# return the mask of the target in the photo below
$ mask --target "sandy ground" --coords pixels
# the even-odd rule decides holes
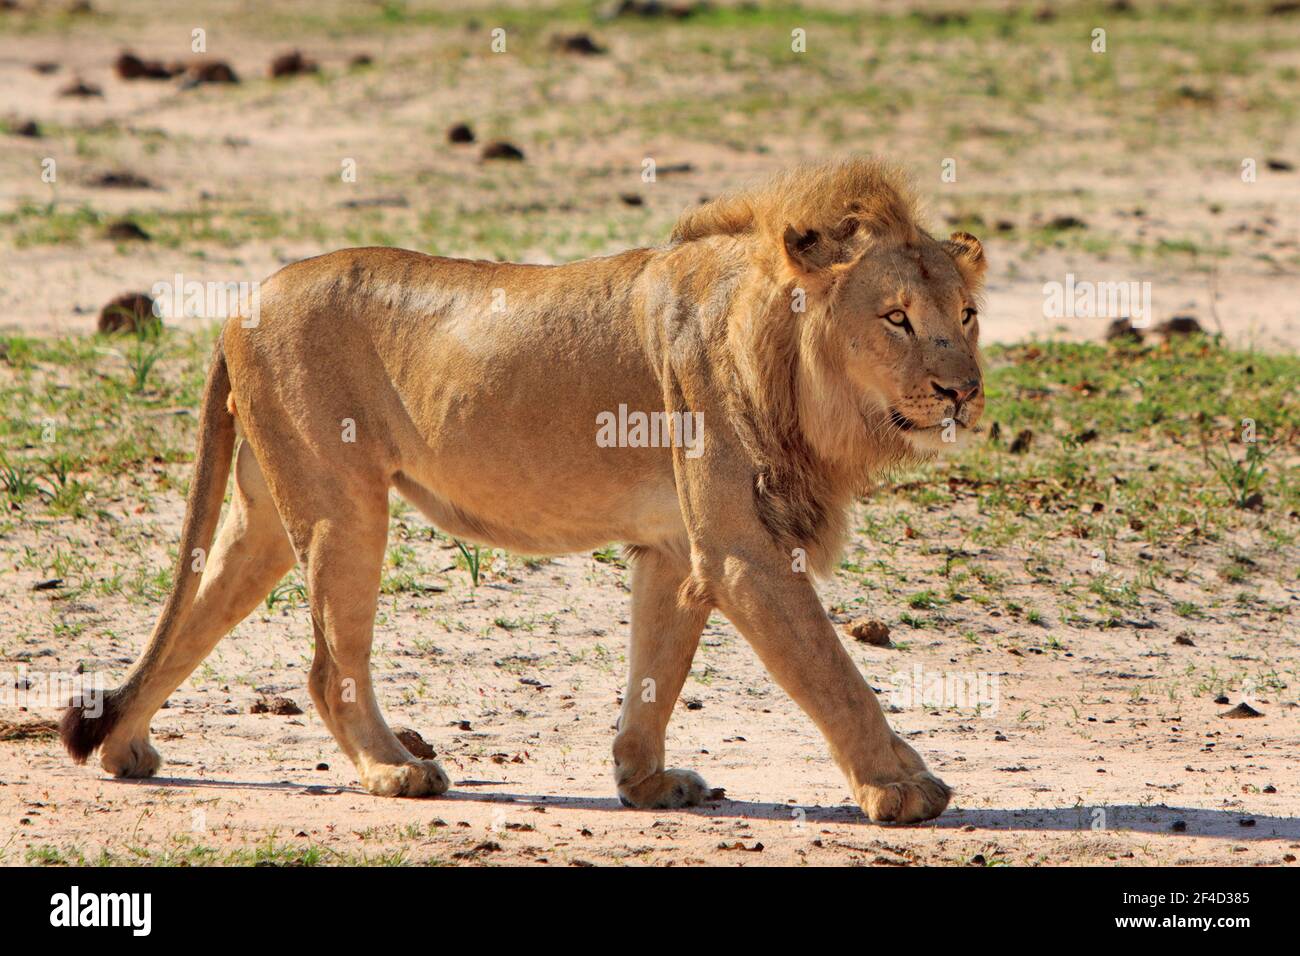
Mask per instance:
[[[911,827],[875,827],[859,815],[813,726],[769,679],[744,641],[722,618],[712,619],[669,732],[669,762],[698,770],[728,798],[706,808],[665,813],[622,809],[613,793],[610,749],[621,686],[627,617],[626,571],[583,555],[530,566],[499,557],[477,590],[460,569],[420,580],[438,591],[383,599],[374,664],[390,722],[417,728],[438,752],[454,782],[451,794],[433,801],[387,800],[366,795],[313,709],[304,684],[310,653],[306,610],[279,606],[240,625],[154,719],[155,740],[167,761],[158,780],[119,781],[71,764],[52,739],[0,744],[0,810],[9,864],[49,845],[94,860],[103,849],[119,860],[167,859],[197,845],[225,853],[268,845],[324,846],[326,859],[630,864],[919,863],[1225,864],[1294,862],[1300,847],[1300,756],[1295,673],[1300,637],[1286,613],[1211,613],[1196,622],[1178,618],[1171,607],[1200,587],[1174,584],[1167,603],[1147,601],[1127,625],[1099,631],[1083,622],[1036,627],[973,603],[952,606],[939,630],[894,624],[893,649],[845,641],[893,714],[890,718],[958,793],[938,822]],[[152,608],[98,600],[57,611],[61,620],[93,623],[73,647],[55,637],[26,643],[29,680],[47,671],[120,673],[152,622]],[[1060,558],[1075,569],[1090,559],[1077,540],[1059,537],[1027,552],[1022,546],[978,550],[979,565],[1012,578],[1010,596],[1035,601],[1054,620],[1060,609],[1021,570],[1029,558]],[[912,587],[931,581],[970,512],[964,507],[916,538],[891,542],[887,559]],[[821,589],[841,623],[863,611],[896,623],[906,606],[902,587],[865,592],[846,574]],[[8,580],[3,605],[21,620],[39,621],[52,598]],[[430,568],[451,567],[450,554],[415,523],[394,530]],[[261,695],[287,695],[306,711],[301,717],[248,713]],[[174,506],[156,520],[158,552],[178,531],[179,511]],[[1293,585],[1267,587],[1260,598],[1276,607],[1299,599]],[[936,675],[968,681],[965,692],[924,690]],[[1264,715],[1246,720],[1222,716],[1245,698]],[[1180,551],[1189,570],[1213,559],[1195,547]],[[887,495],[862,512],[880,518],[898,505]],[[879,554],[883,545],[858,535],[853,552]],[[1238,687],[1221,705],[1219,679]]]
[[[417,728],[440,754],[454,787],[437,801],[385,800],[368,796],[314,712],[304,684],[310,652],[306,610],[281,603],[239,626],[154,720],[163,777],[123,782],[71,764],[52,739],[0,742],[0,863],[48,859],[159,862],[264,850],[287,857],[317,847],[323,861],[603,864],[1293,864],[1300,853],[1300,636],[1287,613],[1217,611],[1190,622],[1173,613],[1174,600],[1200,594],[1190,582],[1108,631],[1065,623],[1022,568],[1035,555],[1086,565],[1084,543],[1066,538],[977,550],[979,562],[1005,570],[1013,595],[1032,596],[1054,624],[1039,629],[975,604],[953,605],[943,629],[895,628],[895,649],[848,643],[868,679],[888,691],[896,674],[968,676],[996,689],[992,701],[921,706],[892,694],[893,722],[957,791],[950,810],[930,824],[886,829],[864,821],[812,725],[768,678],[742,638],[721,618],[711,622],[669,734],[670,763],[698,770],[727,798],[695,811],[651,812],[618,807],[609,752],[622,681],[627,623],[626,571],[582,554],[533,565],[501,558],[477,589],[416,521],[394,527],[434,573],[420,578],[431,590],[385,597],[374,658],[389,721]],[[119,14],[61,32],[0,35],[0,115],[37,118],[57,131],[42,139],[0,137],[0,210],[54,200],[62,210],[88,204],[105,216],[159,214],[168,243],[118,245],[85,228],[73,243],[7,243],[0,255],[0,330],[50,334],[89,331],[108,297],[172,277],[248,281],[300,257],[378,237],[444,255],[495,256],[491,231],[450,229],[449,221],[499,213],[510,231],[537,217],[542,231],[595,208],[600,226],[544,241],[516,232],[508,244],[516,258],[549,262],[663,240],[681,208],[795,158],[872,144],[870,111],[848,111],[844,122],[862,138],[831,145],[775,125],[741,147],[694,140],[675,129],[572,136],[580,105],[617,95],[629,109],[699,82],[681,65],[645,62],[634,40],[600,29],[611,55],[564,65],[553,83],[528,56],[504,65],[458,53],[463,32],[399,30],[357,37],[232,26],[248,7],[214,3],[212,52],[252,79],[234,90],[119,81],[110,71],[120,47],[182,59],[193,18],[180,3],[153,17],[103,2]],[[1241,155],[1300,156],[1300,133],[1266,124],[1225,143],[1207,133],[1180,146],[1176,118],[1145,155],[1084,112],[1072,117],[1049,102],[991,119],[1006,130],[1039,131],[1032,154],[1000,165],[998,135],[968,138],[957,183],[935,182],[947,120],[928,114],[896,122],[890,149],[933,179],[923,187],[939,225],[979,210],[992,266],[984,334],[996,342],[1051,335],[1098,339],[1106,319],[1063,322],[1042,318],[1043,283],[1075,275],[1152,282],[1157,319],[1189,312],[1236,344],[1293,348],[1300,337],[1294,262],[1300,240],[1296,172],[1266,172],[1248,186],[1236,174]],[[117,598],[56,603],[24,569],[0,574],[0,625],[16,677],[84,668],[119,677],[145,640],[157,608]],[[974,513],[934,516],[928,535],[890,542],[889,561],[909,585],[865,593],[847,576],[824,584],[825,603],[897,622],[908,591],[933,578]],[[1044,248],[996,232],[1002,214],[1021,228],[1058,214],[1078,215],[1119,243],[1117,251]],[[484,169],[473,149],[446,148],[441,131],[462,118],[521,143],[530,159],[517,173]],[[176,495],[154,512],[116,516],[145,539],[143,557],[161,567],[180,530]],[[1227,250],[1223,258],[1127,258],[1123,243],[1189,235]],[[260,79],[271,56],[299,42],[322,63],[330,81]],[[56,519],[40,545],[120,558],[121,545]],[[92,174],[124,167],[151,178],[157,189],[102,189],[87,184]],[[1164,555],[1200,579],[1217,554],[1179,542]],[[297,717],[248,713],[261,694],[290,696],[305,712]],[[643,156],[694,167],[646,185],[639,177]],[[103,99],[67,99],[56,94],[76,74],[103,86]],[[1263,602],[1295,608],[1295,575],[1271,584]],[[403,204],[358,212],[344,203],[397,195]],[[281,225],[248,227],[250,209],[273,209]],[[0,718],[20,722],[54,713],[8,706]],[[39,181],[44,156],[59,158],[58,185]],[[350,73],[347,60],[364,50],[381,68]],[[359,183],[339,182],[340,160],[358,159]],[[1224,719],[1245,696],[1262,717]],[[879,518],[903,505],[888,494],[868,507]],[[862,531],[853,549],[874,555],[881,543]],[[645,207],[625,208],[621,191],[643,194]],[[712,92],[721,97],[742,85],[723,76]],[[53,76],[31,70],[42,59],[63,64]]]

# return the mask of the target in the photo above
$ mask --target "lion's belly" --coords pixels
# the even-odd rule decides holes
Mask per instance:
[[[684,540],[685,534],[675,488],[671,451],[658,434],[628,441],[626,435],[602,429],[602,422],[624,409],[662,413],[660,388],[627,328],[617,324],[569,321],[522,311],[511,319],[493,319],[490,312],[446,317],[419,347],[420,359],[412,362],[410,346],[390,369],[414,428],[405,431],[397,489],[446,531],[523,552],[554,553],[586,549],[615,541],[652,545]]]
[[[588,550],[613,542],[682,548],[686,536],[673,484],[652,481],[627,486],[603,481],[598,473],[587,473],[581,481],[566,481],[564,475],[552,476],[551,484],[498,481],[490,465],[477,472],[470,467],[459,475],[444,462],[436,474],[422,475],[401,472],[394,478],[394,488],[445,533],[524,553],[554,554]]]

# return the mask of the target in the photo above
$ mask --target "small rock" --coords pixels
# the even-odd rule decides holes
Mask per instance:
[[[328,771],[330,768],[329,764],[324,762],[316,764],[315,770],[320,771]]]
[[[664,2],[664,0],[616,0],[599,13],[599,17],[606,20],[621,17],[629,17],[686,19],[707,7],[707,3],[697,0],[691,3],[684,0],[677,2]]]
[[[293,716],[302,714],[303,712],[296,702],[289,698],[281,696],[270,698],[263,697],[251,704],[249,712],[253,714],[271,714],[279,716]]]
[[[1193,640],[1189,637],[1185,635],[1179,635],[1175,637],[1174,643],[1177,645],[1193,647],[1196,646]]]
[[[12,128],[11,134],[31,138],[38,138],[42,135],[41,130],[37,122],[30,119],[19,123]]]
[[[1191,84],[1185,83],[1179,85],[1175,91],[1176,96],[1191,103],[1209,104],[1215,102],[1217,96],[1212,90]]]
[[[392,728],[394,734],[402,744],[413,756],[423,759],[432,759],[436,757],[436,752],[423,738],[419,733],[411,728],[402,726]]]
[[[599,55],[606,52],[605,48],[597,44],[588,33],[574,33],[572,34],[558,34],[551,37],[550,44],[552,48],[561,52],[583,55]]]
[[[641,195],[633,193],[621,193],[619,197],[622,202],[626,205],[636,207],[644,206],[644,200]]]
[[[95,85],[84,82],[81,78],[76,78],[73,82],[61,89],[58,94],[63,97],[74,97],[83,98],[102,97],[103,93],[101,88]]]
[[[103,307],[98,317],[97,330],[102,333],[133,333],[147,325],[161,325],[155,309],[155,301],[146,293],[125,293],[115,298]]]
[[[156,188],[152,182],[146,178],[128,170],[118,170],[103,173],[93,177],[89,181],[89,185],[99,188],[144,189],[152,189]]]
[[[452,857],[456,859],[472,859],[486,853],[496,852],[501,850],[500,844],[494,841],[485,841],[468,850],[458,851],[452,854]]]
[[[404,195],[390,195],[346,200],[338,204],[343,208],[357,209],[372,208],[409,208],[409,201]]]
[[[890,646],[890,629],[885,623],[876,619],[862,618],[850,623],[847,629],[848,633],[856,639],[871,645],[885,647]]]
[[[156,60],[146,60],[142,59],[130,51],[123,51],[116,60],[114,66],[115,71],[122,80],[146,79],[165,80],[174,76],[173,69]]]
[[[1060,215],[1052,218],[1047,224],[1047,228],[1057,230],[1083,229],[1088,227],[1084,221],[1072,215]]]
[[[366,53],[361,53],[353,56],[349,62],[349,66],[354,69],[372,66],[374,62],[372,56]]]
[[[150,235],[132,220],[125,219],[112,222],[105,228],[105,237],[110,240],[117,241],[150,241]]]
[[[238,76],[227,62],[215,60],[209,60],[194,65],[190,68],[188,77],[184,85],[190,87],[207,84],[236,84],[240,82]]]
[[[271,77],[278,78],[319,72],[319,67],[316,62],[307,58],[297,49],[277,56],[272,62],[269,71]]]
[[[497,141],[485,145],[481,153],[481,159],[489,160],[524,161],[524,153],[519,148],[508,142],[502,141]]]
[[[1221,718],[1238,719],[1256,718],[1264,715],[1262,713],[1243,701],[1234,708],[1219,715]]]
[[[656,175],[676,174],[693,172],[695,168],[692,162],[677,162],[679,163],[661,164],[656,167]],[[710,199],[705,196],[700,196],[700,203],[707,203]]]
[[[1268,158],[1266,161],[1266,166],[1269,170],[1283,172],[1289,172],[1294,170],[1294,165],[1288,161],[1276,158]]]
[[[1175,316],[1152,327],[1154,332],[1168,338],[1179,335],[1203,334],[1204,331],[1199,322],[1192,316]]]
[[[1104,336],[1106,341],[1128,340],[1135,342],[1142,342],[1142,332],[1133,326],[1129,317],[1113,319],[1108,326]]]
[[[32,590],[37,591],[54,590],[62,587],[63,583],[63,579],[59,578],[53,578],[40,581],[32,585]]]
[[[452,143],[473,143],[475,140],[475,135],[471,127],[465,123],[457,123],[450,127],[447,132],[448,141]]]

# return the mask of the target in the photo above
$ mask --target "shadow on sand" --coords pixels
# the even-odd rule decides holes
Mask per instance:
[[[939,819],[911,826],[948,830],[1005,831],[1072,831],[1097,830],[1192,836],[1208,836],[1241,840],[1277,839],[1300,841],[1300,819],[1251,814],[1242,811],[1122,804],[1039,809],[991,808],[950,808]],[[452,790],[432,802],[498,803],[626,814],[683,814],[712,818],[790,821],[801,811],[805,823],[873,826],[854,805],[829,807],[724,799],[699,807],[673,811],[628,809],[615,797],[575,797],[514,793],[476,788],[509,788],[511,781],[463,780],[454,782]],[[320,796],[369,796],[360,786],[317,785],[289,780],[256,782],[170,777],[159,777],[142,780],[113,780],[118,785],[167,789],[234,789]]]

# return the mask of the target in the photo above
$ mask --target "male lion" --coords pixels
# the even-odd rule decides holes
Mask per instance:
[[[305,565],[315,648],[308,686],[317,709],[371,792],[391,796],[441,795],[450,781],[436,761],[414,759],[386,725],[371,684],[369,660],[392,488],[450,535],[524,553],[560,553],[625,541],[632,559],[632,619],[628,687],[613,748],[618,795],[630,806],[666,808],[698,804],[710,792],[697,773],[665,767],[665,730],[711,608],[730,617],[777,680],[820,727],[860,806],[875,821],[918,821],[941,814],[951,791],[887,725],[877,700],[838,638],[807,572],[830,573],[846,532],[846,511],[873,471],[904,458],[929,456],[975,425],[983,408],[975,310],[985,263],[979,240],[963,232],[938,242],[918,226],[913,196],[898,171],[876,160],[857,159],[797,169],[682,215],[668,245],[553,267],[456,260],[387,248],[349,249],[287,266],[263,286],[259,323],[228,321],[210,366],[174,584],[145,653],[102,703],[102,716],[75,700],[62,719],[62,740],[78,763],[102,747],[102,766],[116,776],[151,776],[161,761],[149,738],[150,717],[223,636],[254,608],[297,560]],[[598,424],[621,406],[640,413],[677,413],[703,425],[694,447],[597,442]],[[239,430],[232,505],[206,563],[191,560],[212,544]]]

